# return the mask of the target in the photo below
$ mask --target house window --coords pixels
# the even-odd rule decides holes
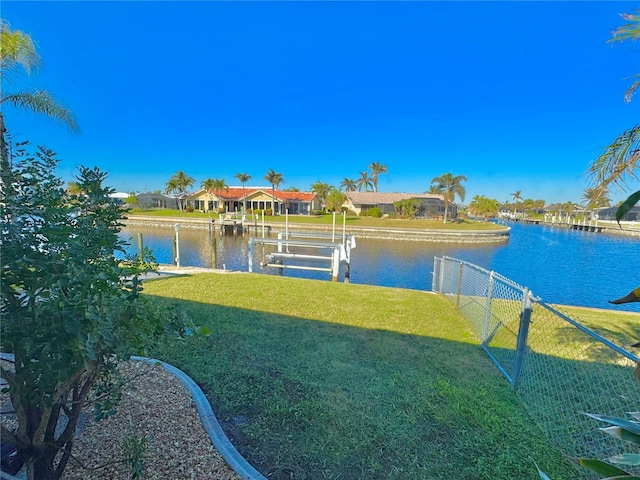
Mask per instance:
[[[361,212],[363,213],[367,213],[370,208],[375,208],[375,205],[366,204],[362,204],[364,205],[361,205]]]

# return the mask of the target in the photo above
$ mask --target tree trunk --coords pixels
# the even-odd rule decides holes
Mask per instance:
[[[57,472],[53,465],[54,456],[47,452],[41,452],[40,455],[32,457],[26,464],[27,480],[59,480],[62,472]]]
[[[8,149],[5,137],[6,130],[3,115],[0,111],[0,169],[4,170],[7,169],[6,172],[8,173],[11,166],[9,161],[8,154]]]

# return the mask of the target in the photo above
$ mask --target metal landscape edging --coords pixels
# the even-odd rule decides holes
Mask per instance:
[[[204,393],[196,383],[185,373],[176,367],[163,361],[146,357],[135,356],[131,356],[130,359],[136,361],[141,361],[153,365],[160,364],[166,370],[182,382],[192,396],[195,405],[202,423],[213,444],[229,466],[233,470],[245,480],[266,480],[266,478],[245,460],[231,443],[218,422]]]

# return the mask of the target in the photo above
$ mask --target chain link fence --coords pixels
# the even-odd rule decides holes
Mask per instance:
[[[472,326],[483,348],[517,392],[530,413],[554,444],[568,456],[604,459],[630,450],[630,445],[597,430],[602,425],[584,414],[586,413],[618,417],[625,417],[626,413],[640,410],[640,385],[633,379],[633,370],[638,358],[582,324],[576,316],[570,316],[559,307],[544,303],[527,289],[498,274],[466,262],[448,257],[434,258],[433,291],[441,293],[455,304]],[[584,478],[593,478],[586,469],[582,469]],[[633,472],[640,473],[640,467]]]

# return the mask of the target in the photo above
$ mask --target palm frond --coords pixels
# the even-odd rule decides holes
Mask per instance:
[[[640,74],[637,74],[632,77],[629,78],[635,78],[635,79],[631,85],[626,91],[624,97],[625,103],[630,103],[632,99],[632,98],[636,91],[640,86]]]
[[[640,37],[640,14],[635,14],[624,13],[620,15],[625,20],[630,22],[619,27],[612,32],[612,38],[608,40],[610,43],[615,42],[621,42],[628,40],[637,41]],[[626,103],[630,103],[635,92],[640,86],[640,74],[637,74],[630,78],[635,78],[632,84],[625,93],[624,98]]]
[[[630,39],[634,41],[640,39],[640,14],[623,13],[621,16],[628,23],[619,27],[612,32],[612,37],[608,42],[621,42]]]
[[[39,67],[41,63],[41,59],[36,50],[35,45],[30,36],[20,31],[11,31],[9,26],[3,19],[0,23],[0,42],[2,46],[0,50],[0,70],[3,74],[20,66],[29,74],[31,70]]]
[[[591,182],[596,185],[598,189],[605,190],[612,184],[621,187],[625,187],[627,181],[638,178],[636,172],[640,158],[640,123],[622,133],[608,146],[604,150],[596,160],[592,163],[587,172]]]
[[[79,128],[73,117],[72,112],[61,105],[45,90],[31,90],[10,94],[5,96],[0,99],[0,104],[8,103],[15,107],[27,109],[39,114],[44,114],[67,125],[72,131],[79,131]]]

